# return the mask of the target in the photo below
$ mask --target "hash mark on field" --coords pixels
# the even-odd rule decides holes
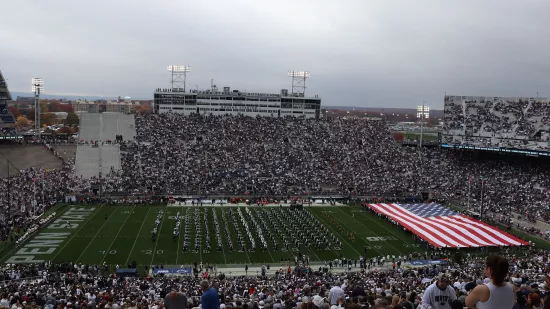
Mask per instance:
[[[334,229],[329,225],[331,224],[325,224],[334,232],[350,247],[360,256],[361,256],[361,252],[360,254],[350,243],[348,243],[344,237],[341,237],[340,233],[339,233]],[[316,216],[324,222],[327,222],[320,216]],[[378,250],[377,251],[382,255]]]
[[[385,229],[387,231],[394,236],[399,239],[400,237],[397,235],[391,230],[384,226],[378,222],[382,219],[376,219],[378,220],[372,219],[370,218],[368,212],[362,212],[364,217],[366,217],[368,220],[373,222]],[[396,250],[402,254],[403,254],[401,251],[394,247]],[[401,238],[404,242],[405,240]]]
[[[341,209],[337,208],[336,208],[351,218],[367,228],[370,231],[369,227],[365,225],[365,224],[351,216],[348,213]],[[397,251],[398,253],[402,255],[404,253],[389,243],[388,241],[384,240],[384,242],[385,242]],[[386,227],[386,231],[389,231],[391,234],[391,230],[390,232]]]
[[[181,232],[182,226],[180,222],[179,235],[178,233],[178,238],[177,242],[178,242],[177,250],[176,261],[176,265],[178,264],[179,254],[180,242],[181,236]],[[183,215],[183,206],[182,208],[182,217]]]
[[[161,234],[163,224],[165,220],[166,214],[166,209],[163,209],[163,217],[161,223],[161,224],[158,231],[159,235],[157,239],[156,240],[154,251],[152,255],[151,261],[149,265],[152,265],[153,263],[154,257],[156,253],[158,244],[160,240],[160,232]]]
[[[109,247],[107,251],[107,253],[110,252],[111,249],[118,236],[120,232],[123,228],[127,220],[124,221],[124,222],[119,229],[119,230],[113,239],[110,246]],[[126,219],[127,219],[130,217],[134,210],[136,206],[134,206],[134,207],[130,213],[128,215]],[[105,254],[102,259],[100,263],[100,265],[103,263],[107,255],[108,254]],[[126,211],[123,213],[127,213]]]
[[[94,241],[96,237],[97,237],[99,233],[103,228],[105,225],[113,216],[111,216],[112,212],[108,217],[108,219],[104,221],[104,222],[101,227],[100,227],[95,235],[82,252],[78,259],[74,262],[77,263],[79,261],[86,251]]]
[[[151,209],[151,207],[149,207],[147,213],[145,217],[142,221],[142,224],[135,239],[134,243],[131,249],[125,264],[128,265],[128,263],[131,257],[133,251],[137,242],[138,238],[144,237],[146,236],[140,236],[142,228],[147,220],[148,215]]]
[[[73,235],[58,252],[51,260],[52,261],[54,261],[57,256],[62,252],[67,245],[67,244],[71,242],[81,229],[94,217],[98,214],[101,209],[106,204],[102,204],[94,215],[90,216],[85,223],[80,226],[80,227]],[[95,206],[94,209],[95,211]]]

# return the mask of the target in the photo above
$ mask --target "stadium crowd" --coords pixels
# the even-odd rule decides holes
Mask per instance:
[[[370,196],[369,201],[418,196],[423,192],[431,192],[432,199],[450,201],[478,210],[482,204],[484,212],[509,219],[511,210],[527,220],[540,219],[550,223],[548,196],[548,166],[533,161],[481,160],[468,154],[431,148],[399,147],[392,138],[385,122],[361,119],[338,119],[312,120],[306,119],[163,115],[147,114],[136,116],[137,142],[125,144],[121,170],[112,172],[103,179],[104,191],[138,195],[160,193],[172,195],[201,191],[205,194],[249,195],[254,194],[268,199],[276,196],[305,195],[335,195]],[[287,274],[283,270],[274,277],[263,278],[212,276],[210,283],[222,297],[219,308],[274,309],[284,308],[325,309],[345,308],[350,309],[396,305],[406,308],[417,308],[434,278],[441,282],[450,280],[453,291],[463,307],[472,286],[487,283],[481,261],[469,260],[461,266],[447,269],[431,268],[365,271],[340,275],[327,272],[325,268],[309,272],[304,278],[300,273]],[[197,278],[117,278],[97,266],[65,264],[61,265],[43,264],[39,265],[4,265],[0,272],[0,282],[4,282],[0,307],[13,308],[29,308],[34,304],[45,307],[80,308],[153,308],[172,307],[162,299],[175,290],[185,294],[190,308],[200,305],[201,283]],[[73,195],[94,196],[93,189],[98,179],[86,180],[74,177],[74,162],[68,159],[60,169],[44,170],[33,168],[20,171],[9,178],[0,178],[0,204],[5,210],[0,225],[0,236],[3,240],[17,233],[19,229],[30,229],[41,220],[38,215],[55,203]],[[540,251],[523,260],[506,256],[511,265],[509,280],[516,285],[518,303],[530,301],[529,308],[543,308],[534,300],[547,285],[542,274],[548,271],[549,253]],[[228,219],[237,220],[251,214],[236,212],[220,219],[226,229]],[[256,227],[268,224],[259,219],[248,223]],[[332,290],[338,285],[342,291],[340,300]],[[546,235],[545,231],[533,229],[529,232]],[[450,278],[438,277],[443,270]],[[433,308],[451,308],[446,306],[434,304]],[[56,148],[47,144],[53,153]]]
[[[489,146],[503,146],[517,148],[542,149],[549,150],[548,144],[539,144],[533,141],[548,141],[548,135],[535,136],[539,130],[547,131],[550,124],[550,106],[547,102],[541,101],[537,98],[533,98],[469,97],[445,96],[445,129],[454,132],[455,137],[444,138],[446,142],[456,142],[458,136],[458,141],[469,144],[481,144]]]
[[[261,276],[227,276],[224,272],[207,273],[206,280],[200,281],[201,276],[157,277],[119,277],[98,265],[52,264],[47,262],[40,264],[7,264],[0,269],[0,308],[82,308],[148,308],[255,309],[306,309],[415,308],[462,308],[466,306],[481,308],[550,308],[550,279],[543,273],[548,271],[549,253],[538,251],[523,259],[507,256],[490,255],[484,260],[469,257],[460,265],[408,268],[365,270],[350,272],[332,271],[327,268],[311,269],[307,272],[281,268]],[[483,288],[491,287],[491,293],[496,295],[484,306],[476,301],[482,298]]]
[[[370,201],[381,201],[385,199],[418,197],[423,192],[430,192],[432,200],[451,201],[478,210],[482,204],[484,212],[507,214],[512,211],[528,219],[538,218],[550,223],[548,165],[538,163],[501,160],[480,160],[468,154],[431,148],[399,147],[392,138],[385,121],[332,118],[320,120],[292,118],[257,118],[237,116],[186,116],[175,114],[146,114],[136,116],[137,142],[123,144],[122,168],[102,178],[103,191],[121,196],[138,196],[158,194],[183,195],[187,193],[218,194],[248,196],[252,194],[270,199],[276,196],[323,195],[368,196]],[[33,168],[21,171],[9,181],[5,178],[0,179],[0,204],[5,209],[11,204],[12,209],[32,209],[31,203],[37,195],[40,203],[43,185],[45,202],[62,200],[64,195],[73,194],[90,197],[94,195],[92,188],[99,185],[99,179],[84,180],[72,177],[73,161],[67,161],[63,168],[46,172]],[[12,193],[8,204],[8,192]]]
[[[417,148],[396,146],[384,121],[370,121],[362,119],[329,119],[325,120],[270,118],[165,115],[147,114],[136,117],[137,141],[122,158],[123,169],[115,173],[107,182],[107,190],[133,192],[149,191],[170,194],[184,194],[189,192],[220,193],[231,195],[255,194],[264,196],[317,194],[326,196],[344,194],[378,197],[406,197],[417,196],[422,192],[431,192],[434,200],[462,200],[465,204],[470,191],[470,207],[478,210],[482,202],[486,211],[506,214],[511,210],[527,217],[543,219],[550,223],[550,205],[548,201],[548,166],[541,164],[499,160],[481,161],[464,154],[431,148],[426,148],[419,152]]]

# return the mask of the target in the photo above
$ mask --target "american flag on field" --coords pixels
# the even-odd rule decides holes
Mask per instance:
[[[369,208],[392,219],[413,233],[426,241],[434,247],[471,247],[494,246],[510,246],[529,245],[529,243],[502,231],[483,222],[458,213],[437,203],[407,204],[385,204],[368,204]]]

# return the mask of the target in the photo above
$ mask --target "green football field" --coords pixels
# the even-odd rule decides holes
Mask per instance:
[[[54,220],[21,245],[4,256],[1,262],[16,263],[27,263],[45,261],[116,265],[123,267],[135,261],[139,265],[190,265],[196,262],[211,263],[221,267],[229,267],[233,264],[257,264],[262,263],[277,264],[288,259],[293,260],[298,251],[290,247],[287,252],[281,247],[283,236],[290,237],[298,231],[306,230],[313,234],[325,228],[343,244],[340,248],[320,249],[302,247],[298,250],[309,257],[311,262],[332,260],[341,255],[347,258],[357,258],[361,255],[368,257],[383,255],[402,255],[417,251],[425,252],[425,246],[414,243],[410,234],[358,206],[326,207],[307,207],[299,213],[284,214],[285,210],[275,207],[233,207],[231,215],[228,206],[218,207],[113,206],[70,206],[63,208]],[[264,237],[268,240],[267,231],[280,243],[276,251],[270,237],[267,243],[269,249],[265,252],[258,247],[254,252],[249,251],[239,252],[236,246],[230,253],[227,236],[236,244],[238,232],[246,238],[248,229],[257,244],[261,243],[255,224],[259,224]],[[189,247],[187,251],[182,250],[186,226],[185,220],[181,221],[179,237],[174,240],[173,231],[176,225],[177,212],[190,217],[187,228],[189,236]],[[152,240],[151,234],[160,210],[164,210],[156,241]],[[223,251],[218,252],[214,221],[214,215],[219,223]],[[205,252],[205,228],[210,231],[211,252]],[[195,239],[199,240],[200,250],[193,252]],[[309,223],[318,220],[318,224],[305,224],[303,218],[310,218]]]

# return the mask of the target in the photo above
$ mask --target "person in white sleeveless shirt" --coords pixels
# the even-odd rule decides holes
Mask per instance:
[[[483,285],[479,285],[473,289],[466,299],[466,305],[468,308],[487,309],[510,309],[514,306],[516,294],[511,283],[504,281],[508,273],[509,268],[509,264],[507,260],[497,255],[491,255],[487,257],[485,264],[485,275],[490,278],[490,282]]]

